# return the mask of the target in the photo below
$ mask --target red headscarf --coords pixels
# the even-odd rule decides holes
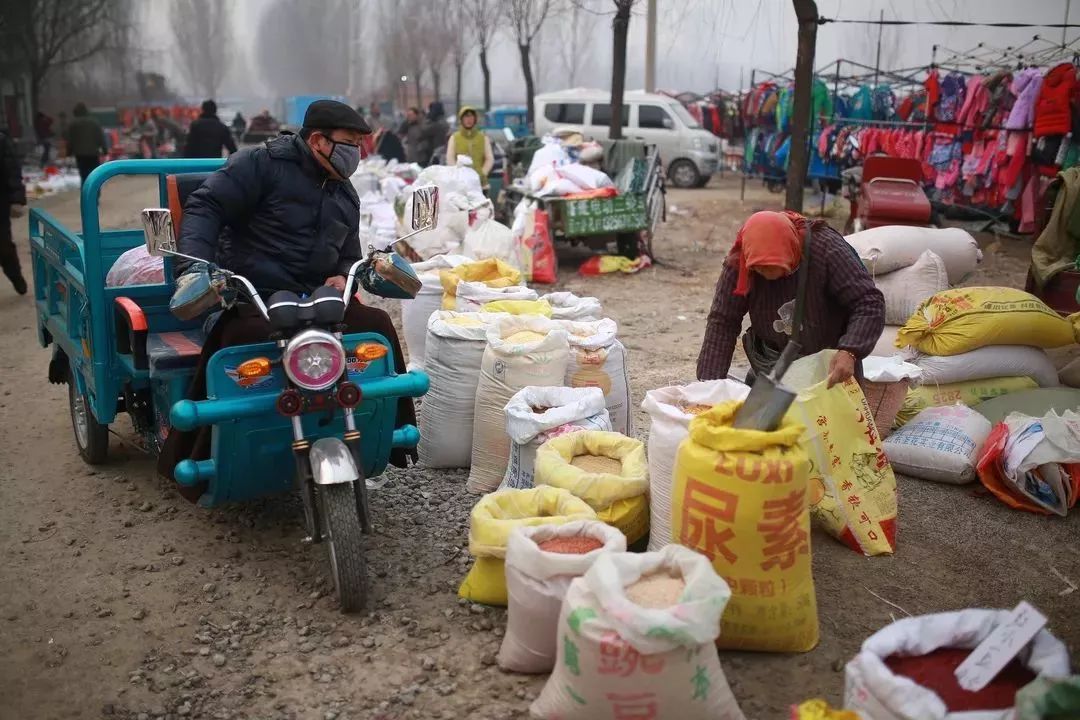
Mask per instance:
[[[798,267],[802,256],[802,234],[807,222],[803,216],[789,211],[780,212],[762,211],[752,215],[739,230],[736,241],[731,250],[728,261],[737,264],[738,279],[734,294],[746,296],[750,289],[750,271],[756,267],[771,266],[784,268],[790,274]]]

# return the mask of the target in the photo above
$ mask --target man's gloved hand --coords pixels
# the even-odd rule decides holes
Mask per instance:
[[[20,218],[25,214],[26,210],[26,204],[14,204],[10,206],[10,218]]]

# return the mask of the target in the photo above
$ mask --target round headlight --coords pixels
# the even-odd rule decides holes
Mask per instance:
[[[314,391],[325,390],[334,384],[340,377],[345,368],[346,361],[343,347],[338,339],[329,333],[317,330],[307,330],[294,337],[287,345],[283,355],[283,363],[285,371],[290,380],[301,388]]]

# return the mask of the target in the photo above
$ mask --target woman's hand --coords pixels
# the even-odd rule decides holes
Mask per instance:
[[[837,384],[842,383],[853,377],[855,369],[855,357],[851,352],[844,350],[838,350],[830,362],[827,387],[830,388]]]

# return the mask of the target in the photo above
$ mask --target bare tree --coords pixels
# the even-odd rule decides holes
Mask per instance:
[[[428,72],[431,78],[435,100],[441,100],[442,74],[454,48],[455,37],[460,31],[457,8],[461,5],[459,0],[424,0],[426,7],[421,15],[429,21],[423,22],[419,32],[414,29],[414,37],[422,38],[422,43],[425,49],[425,58]]]
[[[478,51],[478,57],[483,77],[483,93],[485,110],[491,107],[491,71],[488,58],[490,50],[496,38],[498,30],[504,18],[502,5],[512,0],[463,0],[466,22],[471,28]]]
[[[533,42],[546,21],[554,12],[556,8],[555,0],[504,0],[508,23],[518,47],[527,96],[527,121],[531,126],[534,121],[534,108],[535,86],[534,76],[531,60],[531,53]]]
[[[614,0],[615,8],[615,14],[613,20],[613,52],[611,94],[611,118],[609,132],[609,138],[615,140],[622,139],[622,125],[624,105],[625,81],[627,58],[627,40],[633,6],[637,0]]]
[[[555,38],[560,52],[560,58],[570,86],[577,86],[580,70],[588,62],[591,52],[591,36],[595,28],[597,14],[592,0],[578,0],[571,4],[558,25]]]
[[[174,52],[180,68],[192,89],[208,98],[214,96],[228,70],[233,42],[231,19],[226,0],[173,0],[170,9],[170,19],[175,42]]]
[[[467,24],[467,15],[466,0],[447,0],[449,12],[448,17],[448,25],[452,31],[450,35],[450,58],[454,71],[454,109],[460,109],[462,102],[462,78],[464,66],[469,52],[469,38],[466,30]]]
[[[254,58],[267,85],[273,88],[276,96],[310,93],[345,94],[348,84],[348,63],[334,62],[327,58],[347,58],[350,35],[349,24],[340,20],[345,16],[343,0],[319,0],[319,12],[312,12],[311,0],[268,0],[258,4],[264,8],[258,22],[254,53]]]

